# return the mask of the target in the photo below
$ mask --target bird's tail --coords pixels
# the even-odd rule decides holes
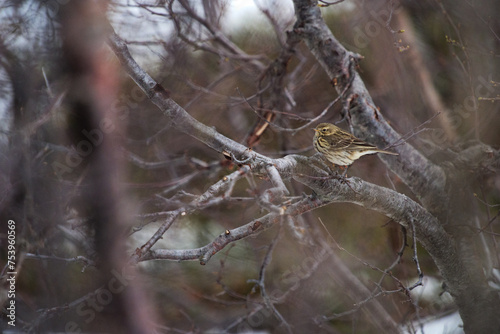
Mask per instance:
[[[383,150],[377,150],[378,153],[382,153],[392,155],[399,155],[399,153],[392,152]]]

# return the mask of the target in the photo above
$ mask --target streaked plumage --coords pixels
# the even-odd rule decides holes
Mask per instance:
[[[365,155],[370,154],[381,153],[393,155],[399,155],[395,153],[379,149],[375,146],[371,145],[347,132],[330,123],[321,123],[314,129],[315,133],[313,142],[316,150],[323,155],[323,157],[333,164],[340,166],[349,166],[356,160]]]

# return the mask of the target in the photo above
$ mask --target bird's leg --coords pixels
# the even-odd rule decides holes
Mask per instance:
[[[331,163],[331,168],[329,164],[325,164],[326,169],[332,178],[334,178],[343,181],[346,179],[345,176],[345,171],[343,174],[339,174],[338,169],[343,170],[345,166],[342,166]]]
[[[345,178],[347,176],[347,172],[349,167],[349,165],[345,165],[347,166],[339,166],[339,170],[340,169],[342,170],[342,174],[341,175]]]
[[[327,171],[331,178],[334,178],[339,180],[343,182],[347,182],[346,176],[347,170],[349,166],[344,166],[336,165],[332,163],[326,163],[322,156],[318,153],[312,156],[312,157],[320,166],[321,167]],[[344,172],[341,174],[338,173],[337,169],[340,169]]]
[[[329,166],[328,165],[326,166],[328,171],[331,176],[338,177],[339,175],[337,171],[335,170],[337,166],[334,164],[332,164],[333,169]]]
[[[342,174],[337,176],[339,181],[344,184],[348,186],[353,192],[358,193],[351,185],[348,179],[347,178],[347,171],[350,166],[351,165],[347,165],[345,166],[339,166],[339,168],[343,170]]]

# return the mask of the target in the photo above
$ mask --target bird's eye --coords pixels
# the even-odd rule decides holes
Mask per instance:
[[[324,127],[321,131],[325,133],[326,131],[327,133],[327,129],[325,128]]]

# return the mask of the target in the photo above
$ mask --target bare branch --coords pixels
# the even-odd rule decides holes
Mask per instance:
[[[265,272],[267,267],[270,263],[272,258],[272,253],[279,239],[281,230],[281,224],[278,232],[269,247],[260,269],[259,276],[259,280],[253,280],[258,286],[265,304],[267,308],[271,310],[275,316],[285,328],[289,334],[293,332],[290,325],[284,318],[274,305],[274,302],[268,294],[266,290],[265,281]]]
[[[347,90],[347,94],[350,106],[350,118],[354,125],[355,135],[375,144],[380,147],[385,147],[399,140],[401,136],[393,129],[389,125],[375,106],[362,80],[352,66],[360,57],[345,49],[333,35],[321,16],[319,8],[312,2],[305,0],[294,0],[297,19],[294,29],[303,39],[334,84],[338,92],[344,91],[346,86],[351,83]],[[442,202],[444,195],[445,174],[442,169],[435,165],[410,145],[407,143],[394,149],[400,154],[397,158],[380,157],[422,200],[427,208],[438,213],[442,208],[438,203]]]
[[[195,120],[166,95],[165,91],[148,76],[135,62],[130,55],[126,46],[116,34],[111,35],[110,44],[129,74],[134,79],[150,98],[165,114],[170,121],[176,125],[178,129],[194,137],[220,152],[233,152],[241,157],[246,157],[253,171],[258,172],[262,162],[267,166],[272,163],[283,177],[293,176],[295,180],[307,185],[320,194],[330,194],[324,202],[343,201],[352,202],[383,213],[408,228],[412,221],[419,222],[416,228],[417,238],[433,256],[439,267],[446,273],[442,274],[449,279],[453,279],[457,267],[461,267],[458,258],[452,253],[453,247],[450,241],[436,219],[407,197],[385,188],[380,188],[357,179],[349,179],[349,186],[342,186],[335,180],[316,179],[305,176],[310,169],[308,158],[292,155],[279,159],[272,160],[253,151],[250,157],[249,152],[244,146],[225,137]],[[205,248],[191,251],[189,257],[197,257],[202,253],[202,262],[206,263],[212,256],[229,243],[263,230],[272,225],[277,216],[272,213],[262,218],[231,231],[228,235],[224,234]],[[162,254],[158,253],[139,259],[164,258],[186,258],[185,254],[179,254],[169,251]],[[296,211],[302,213],[318,206],[310,206],[306,211],[304,207]],[[141,253],[145,255],[154,243],[145,247]],[[336,194],[331,193],[332,189],[342,190]],[[174,217],[176,217],[184,210],[177,210]],[[157,239],[163,234],[163,230],[158,232]],[[286,209],[285,214],[290,214],[290,208]],[[454,262],[454,266],[449,266],[450,262]],[[447,271],[454,272],[447,276]],[[374,202],[374,198],[380,199]],[[262,225],[256,226],[257,222]]]
[[[220,181],[213,185],[203,194],[198,197],[189,204],[167,213],[167,218],[160,228],[155,233],[144,245],[137,249],[131,258],[132,263],[136,263],[142,260],[145,254],[147,254],[153,246],[171,226],[176,219],[180,216],[184,216],[200,208],[209,206],[220,203],[224,198],[226,196],[230,195],[236,181],[245,175],[249,170],[248,166],[244,166],[241,170],[235,172],[228,176],[224,176]],[[215,197],[215,195],[224,190],[222,197]],[[184,259],[193,259],[191,258],[181,258]],[[182,257],[186,257],[186,255],[182,255]]]
[[[96,263],[94,261],[87,258],[83,256],[78,256],[71,258],[64,258],[56,256],[48,255],[34,254],[30,253],[26,253],[25,255],[26,259],[41,259],[50,260],[61,261],[69,263],[76,262],[80,262],[84,264],[83,269],[82,267],[82,272],[84,272],[87,267],[90,266],[96,266]]]
[[[146,93],[152,102],[163,111],[168,122],[180,131],[186,133],[239,164],[247,166],[257,175],[266,175],[266,166],[273,165],[282,178],[291,178],[312,188],[318,196],[305,199],[285,207],[283,215],[295,216],[332,202],[350,202],[381,213],[408,228],[414,223],[416,237],[433,258],[443,277],[451,294],[455,297],[464,315],[477,314],[468,302],[473,296],[472,291],[480,291],[482,300],[486,306],[494,296],[487,298],[488,290],[479,288],[474,278],[466,274],[467,268],[455,248],[455,244],[442,227],[437,218],[406,196],[385,188],[379,187],[356,178],[350,178],[346,182],[329,176],[306,157],[291,155],[278,159],[271,159],[261,154],[249,150],[244,146],[222,135],[215,130],[196,121],[171,99],[166,91],[143,71],[130,56],[126,46],[116,34],[112,34],[109,42],[127,72]],[[364,131],[370,131],[372,140],[381,145],[396,142],[400,137],[385,121],[374,105],[362,81],[353,68],[353,63],[357,56],[346,51],[335,39],[322,20],[317,7],[311,7],[309,3],[296,0],[298,21],[296,28],[332,78],[339,89],[343,90],[345,86],[352,82],[347,91],[351,105],[351,117],[357,125],[363,124],[369,128],[358,127]],[[439,214],[443,211],[444,185],[445,177],[442,169],[432,163],[407,143],[397,148],[400,156],[390,162],[392,168],[422,199],[424,205]],[[272,212],[237,228],[225,231],[209,244],[201,248],[188,250],[149,250],[141,253],[137,260],[164,259],[200,259],[202,265],[227,245],[243,238],[257,234],[272,226],[281,219],[281,213]],[[471,290],[470,285],[478,288]]]
[[[192,45],[198,48],[222,57],[231,58],[244,61],[255,69],[261,71],[266,67],[260,62],[266,57],[262,55],[253,56],[247,54],[226,37],[219,29],[206,19],[197,14],[197,13],[189,2],[185,0],[178,0],[178,1],[186,12],[186,15],[197,22],[207,30],[217,44],[221,46],[221,48],[213,47],[205,43],[200,43],[190,40],[182,31],[181,23],[178,19],[179,14],[174,11],[173,6],[174,1],[170,0],[168,8],[170,14],[176,26],[179,37],[187,43]]]

